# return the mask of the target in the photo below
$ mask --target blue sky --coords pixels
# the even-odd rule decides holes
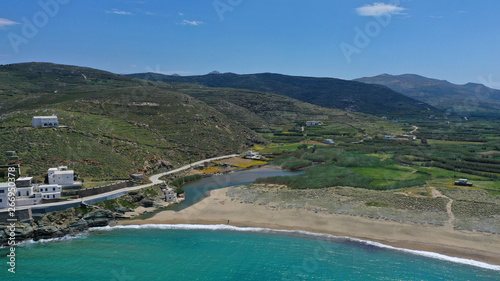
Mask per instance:
[[[396,74],[413,73],[461,84],[469,82],[481,82],[500,89],[500,16],[500,1],[414,0],[369,1],[345,0],[101,0],[66,0],[10,1],[2,0],[0,4],[0,64],[37,61],[86,66],[119,73],[130,73],[152,71],[185,75],[205,74],[213,70],[240,73],[274,72],[283,74],[351,79],[385,73]]]

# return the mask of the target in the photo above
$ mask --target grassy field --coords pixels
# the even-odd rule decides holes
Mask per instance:
[[[484,190],[493,195],[500,193],[500,183],[490,171],[495,171],[495,160],[470,151],[468,144],[455,143],[434,145],[423,145],[413,142],[406,142],[391,140],[371,140],[361,143],[340,145],[336,147],[319,147],[315,149],[301,147],[297,144],[292,145],[300,149],[283,149],[280,153],[271,163],[286,169],[308,168],[305,174],[287,177],[278,177],[258,180],[259,183],[268,183],[283,184],[295,189],[323,188],[334,186],[349,186],[367,189],[380,190],[388,190],[397,189],[402,190],[413,196],[422,196],[429,193],[425,188],[429,186],[440,187],[453,187],[455,181],[461,178],[465,178],[474,183],[474,188]],[[483,145],[480,150],[487,150],[492,147]],[[464,169],[461,168],[464,163],[472,163]]]

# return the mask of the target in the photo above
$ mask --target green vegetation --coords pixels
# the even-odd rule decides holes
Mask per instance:
[[[84,215],[91,212],[94,208],[90,206],[85,206],[87,207],[74,207],[74,209],[76,212],[77,213]]]
[[[367,201],[366,206],[381,207],[388,207],[389,205],[384,203],[374,202],[368,202]]]
[[[271,163],[286,168],[300,161],[304,164],[308,161],[315,165],[307,169],[305,174],[293,176],[259,179],[257,183],[272,183],[286,185],[293,189],[300,189],[321,188],[337,186],[349,186],[366,189],[381,190],[406,189],[411,187],[428,185],[437,186],[451,186],[460,178],[466,178],[474,182],[474,187],[482,189],[493,195],[500,193],[500,186],[497,179],[500,175],[499,165],[500,161],[489,156],[493,153],[484,154],[483,151],[491,151],[497,148],[496,140],[487,141],[480,147],[471,151],[470,147],[461,143],[449,142],[427,145],[409,141],[386,140],[377,138],[357,143],[345,143],[336,147],[309,147],[308,149],[282,150]],[[415,195],[426,196],[423,191]]]
[[[307,169],[306,173],[292,177],[271,178],[263,181],[285,184],[295,189],[347,186],[377,190],[403,189],[421,185],[450,187],[457,178],[466,178],[474,182],[474,187],[495,195],[500,193],[500,122],[496,116],[473,113],[467,120],[451,113],[435,119],[426,118],[435,110],[380,87],[333,79],[318,79],[268,74],[250,76],[228,74],[178,78],[149,74],[148,81],[86,68],[39,63],[0,66],[0,111],[0,151],[17,151],[18,161],[0,153],[0,163],[20,163],[24,174],[43,180],[48,167],[66,165],[75,170],[86,182],[113,181],[128,178],[130,173],[163,171],[200,159],[242,151],[259,146],[257,150],[274,164],[288,170]],[[36,115],[57,114],[63,128],[37,129],[31,127],[31,118]],[[202,176],[194,176],[175,180],[174,185],[179,186]],[[390,118],[384,119],[356,111],[383,113]],[[306,120],[320,120],[324,125],[306,126]],[[321,143],[326,139],[332,139],[338,146]],[[411,141],[410,134],[427,141]],[[0,181],[5,180],[5,171],[0,171]],[[383,135],[392,135],[397,139],[384,139]],[[346,94],[352,99],[348,103],[343,98]]]
[[[294,157],[291,157],[285,162],[281,165],[282,168],[286,170],[288,170],[295,171],[305,167],[310,166],[311,162],[307,160],[302,159],[298,159]]]
[[[191,182],[193,182],[199,180],[203,178],[203,175],[197,174],[193,174],[195,175],[190,175],[179,178],[172,181],[172,185],[177,186],[175,187],[180,187],[185,184]]]
[[[400,126],[363,113],[342,111],[338,109],[322,107],[279,95],[252,91],[243,89],[211,88],[190,84],[173,84],[174,88],[186,94],[203,101],[223,113],[230,118],[239,122],[259,133],[266,139],[274,143],[293,143],[308,140],[316,140],[321,142],[326,138],[349,142],[358,140],[362,135],[389,134],[398,134],[402,133]],[[306,126],[306,120],[323,120],[324,126]],[[285,149],[289,146],[284,146],[277,149]]]
[[[40,63],[29,63],[0,66],[0,97],[2,101],[0,123],[0,151],[14,150],[18,152],[19,161],[11,161],[2,153],[0,157],[0,163],[22,163],[23,172],[42,180],[49,167],[66,164],[85,180],[116,180],[128,178],[130,173],[163,170],[195,160],[242,151],[256,143],[261,143],[265,140],[256,133],[204,103],[182,93],[163,83],[155,83],[87,68]],[[60,124],[67,127],[55,129],[36,129],[31,127],[31,117],[38,115],[51,115],[53,112],[59,117]]]
[[[179,195],[185,193],[184,189],[181,187],[177,187],[176,190],[175,189],[177,195]]]
[[[403,116],[408,115],[422,115],[435,114],[439,112],[431,106],[415,100],[380,85],[373,85],[340,79],[301,77],[267,73],[247,75],[239,75],[231,73],[181,77],[150,73],[128,75],[132,77],[172,83],[195,83],[209,87],[220,87],[252,90],[277,94],[324,107],[356,111],[373,114],[391,114]]]
[[[117,208],[124,207],[131,209],[135,209],[139,206],[144,206],[153,207],[156,202],[164,202],[164,196],[159,185],[156,185],[138,190],[129,192],[123,196],[117,198],[99,202],[95,203],[94,205],[113,211],[115,211]]]
[[[396,189],[415,186],[424,185],[423,175],[407,176],[408,172],[391,165],[394,161],[381,161],[379,157],[369,156],[354,152],[348,152],[333,148],[322,148],[313,153],[308,151],[304,152],[298,151],[294,152],[294,156],[284,157],[280,159],[276,159],[273,163],[285,169],[291,166],[295,167],[299,163],[303,163],[309,165],[310,161],[301,158],[316,158],[326,164],[320,164],[307,169],[306,173],[300,175],[290,176],[282,176],[259,179],[255,183],[266,183],[283,184],[295,189],[320,188],[336,186],[347,186],[377,190],[385,190]],[[310,157],[310,155],[318,155],[315,157]]]

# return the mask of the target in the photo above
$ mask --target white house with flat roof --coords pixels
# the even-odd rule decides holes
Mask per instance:
[[[306,121],[306,125],[308,126],[312,126],[323,125],[323,122],[319,121]]]
[[[48,169],[48,183],[52,185],[53,184],[60,185],[63,187],[73,187],[82,186],[82,182],[76,182],[74,181],[75,177],[74,172],[73,170],[68,170],[67,166],[59,166],[56,168],[52,168]]]
[[[32,119],[33,127],[38,128],[42,128],[59,127],[59,123],[58,118],[56,115],[51,115],[53,116],[34,116]]]
[[[41,195],[34,192],[32,184],[32,177],[21,177],[16,180],[14,187],[16,187],[15,192],[15,206],[17,207],[33,205],[41,204]],[[8,194],[8,188],[11,187],[8,183],[0,183],[0,209],[9,207]]]
[[[27,187],[31,187],[33,184],[33,177],[19,177],[19,178],[15,180],[16,187],[18,188]]]
[[[41,195],[41,198],[46,199],[54,199],[61,198],[62,186],[56,184],[52,184],[50,185],[42,185],[38,186],[38,191]]]
[[[62,187],[56,184],[52,185],[27,186],[17,187],[15,191],[15,206],[19,207],[23,206],[27,206],[36,205],[42,204],[42,199],[56,199],[61,198]],[[0,183],[0,209],[7,208],[9,207],[8,195],[9,183]]]

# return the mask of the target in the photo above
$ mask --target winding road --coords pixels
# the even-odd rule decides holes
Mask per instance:
[[[84,204],[91,204],[103,201],[112,199],[117,198],[126,194],[127,192],[137,190],[159,184],[164,183],[160,178],[167,175],[183,171],[191,168],[192,166],[196,166],[208,161],[213,161],[240,156],[239,154],[232,154],[198,161],[170,171],[157,174],[153,175],[149,177],[151,183],[146,184],[137,186],[129,187],[124,188],[100,194],[81,198],[74,200],[50,203],[38,205],[26,206],[21,207],[17,207],[16,210],[22,210],[31,209],[32,211],[38,209],[45,209],[50,211],[61,210],[72,207],[79,206],[83,203]],[[0,212],[7,212],[7,209],[2,209]]]

